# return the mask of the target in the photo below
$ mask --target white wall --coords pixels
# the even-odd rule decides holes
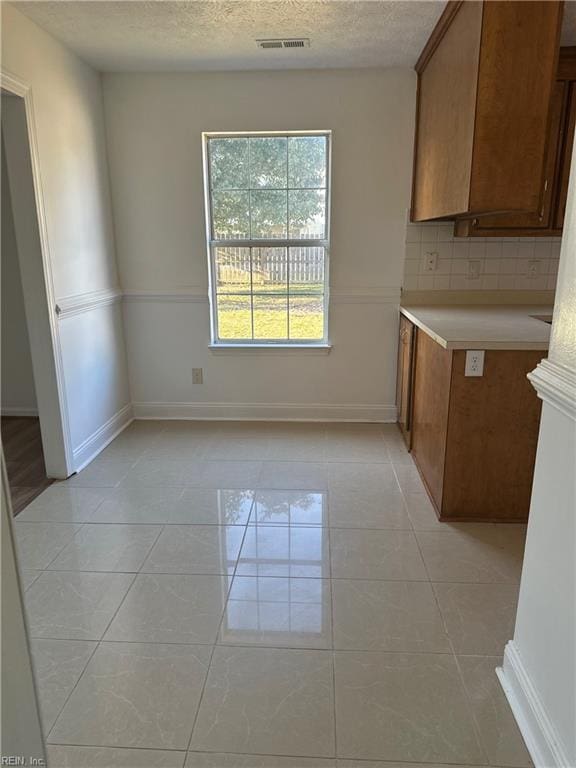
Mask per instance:
[[[2,140],[1,197],[1,406],[3,415],[34,415],[37,411],[37,402],[35,390],[29,339],[15,233],[11,199],[6,167],[4,145]]]
[[[501,678],[536,766],[564,768],[576,766],[576,392],[576,166],[573,161],[562,244],[549,358],[541,363],[530,377],[543,403],[526,547],[514,639],[507,645]]]
[[[47,242],[55,302],[65,306],[72,296],[77,308],[86,299],[83,313],[64,313],[60,320],[57,344],[61,349],[62,365],[75,467],[79,466],[125,416],[129,394],[120,306],[100,299],[118,287],[113,237],[100,75],[11,6],[2,2],[2,69],[31,87],[33,107],[32,125],[37,147]]]
[[[416,76],[407,69],[187,74],[104,74],[104,97],[121,287],[133,295],[124,305],[131,387],[136,413],[188,415],[342,418],[394,418],[397,308],[403,273],[405,225],[410,192]],[[207,131],[295,130],[300,129],[329,129],[333,130],[330,336],[334,348],[329,355],[272,352],[215,354],[209,351],[208,275],[203,202],[201,132]],[[204,385],[191,386],[191,367],[204,367]]]

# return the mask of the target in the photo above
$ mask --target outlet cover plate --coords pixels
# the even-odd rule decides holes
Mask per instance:
[[[424,260],[424,272],[433,272],[437,270],[438,262],[438,253],[434,251],[430,251],[425,253]]]
[[[467,275],[468,279],[479,279],[481,274],[482,268],[482,261],[478,259],[472,259],[468,261],[468,273]]]
[[[465,377],[482,377],[484,368],[484,357],[485,355],[484,350],[466,350],[465,371]]]
[[[541,260],[537,259],[530,259],[527,264],[527,277],[530,279],[536,279],[540,275],[541,269]]]

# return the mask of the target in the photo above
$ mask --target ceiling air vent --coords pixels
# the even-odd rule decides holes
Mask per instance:
[[[309,38],[295,38],[293,39],[263,39],[255,40],[259,48],[266,49],[279,49],[284,48],[288,49],[293,48],[303,48],[310,47],[310,42]]]

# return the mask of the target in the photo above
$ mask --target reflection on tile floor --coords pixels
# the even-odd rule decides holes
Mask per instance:
[[[379,768],[491,765],[525,768],[531,762],[494,673],[513,628],[525,533],[524,525],[439,524],[395,425],[247,423],[134,422],[83,472],[46,490],[14,521],[50,768]]]

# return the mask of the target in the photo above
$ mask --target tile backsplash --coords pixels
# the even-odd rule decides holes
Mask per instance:
[[[448,290],[555,290],[557,278],[561,238],[457,238],[453,236],[454,224],[445,222],[440,224],[407,224],[405,249],[404,290],[409,291]],[[429,254],[437,254],[431,260],[436,262],[436,268],[431,270],[426,269]]]

